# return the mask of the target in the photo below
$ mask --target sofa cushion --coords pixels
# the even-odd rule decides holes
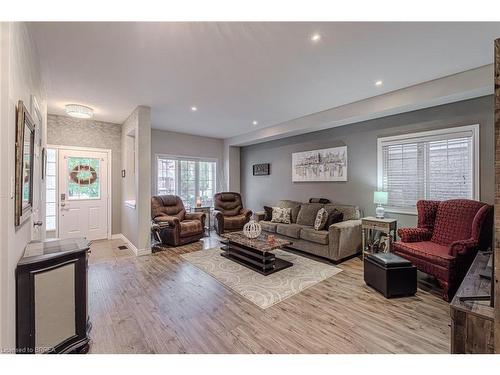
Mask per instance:
[[[326,245],[329,243],[329,232],[326,230],[316,230],[312,228],[307,227],[302,229],[300,233],[300,238],[304,240],[310,241],[316,243]]]
[[[301,203],[296,201],[288,200],[280,200],[277,205],[278,207],[283,208],[290,208],[291,210],[291,221],[292,223],[296,223],[298,214],[301,206]]]
[[[262,220],[258,222],[261,226],[262,230],[273,233],[276,233],[277,225],[278,225],[277,223],[273,223],[270,221],[262,221]]]
[[[200,220],[185,220],[180,222],[180,237],[189,237],[200,233],[203,232],[203,228]]]
[[[358,206],[350,205],[329,204],[325,204],[324,207],[329,213],[336,209],[339,211],[343,214],[343,219],[344,221],[351,220],[356,220],[360,219],[360,211]]]
[[[272,213],[272,217],[271,222],[275,223],[279,223],[290,224],[291,222],[291,209],[289,208],[285,208],[273,207]]]
[[[318,212],[323,206],[322,204],[316,203],[305,203],[301,205],[300,210],[297,217],[297,224],[303,225],[314,226],[315,219]]]
[[[279,234],[290,237],[299,239],[301,230],[305,227],[304,225],[294,224],[277,224],[277,227],[276,232]]]

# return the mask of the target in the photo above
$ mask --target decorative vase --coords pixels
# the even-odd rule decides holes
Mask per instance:
[[[252,239],[258,237],[261,233],[261,225],[257,222],[253,220],[251,220],[243,226],[243,233],[247,238],[251,238]]]

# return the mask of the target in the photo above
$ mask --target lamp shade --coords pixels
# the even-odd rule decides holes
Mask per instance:
[[[374,194],[374,203],[377,204],[387,204],[388,202],[388,193],[383,191],[375,191]]]

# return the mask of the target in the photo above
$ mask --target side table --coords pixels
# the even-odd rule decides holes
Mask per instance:
[[[208,236],[210,236],[211,224],[211,215],[212,207],[208,206],[203,206],[205,207],[194,207],[193,210],[195,212],[202,212],[206,214],[206,221],[205,223],[206,225],[204,229],[208,234]]]
[[[397,223],[397,219],[386,218],[366,217],[362,219],[362,243],[363,259],[366,253],[367,254],[375,252],[373,248],[374,242],[374,232],[378,231],[387,236],[388,238],[387,244],[384,245],[381,250],[384,252],[391,252],[392,248],[392,242],[396,241]]]

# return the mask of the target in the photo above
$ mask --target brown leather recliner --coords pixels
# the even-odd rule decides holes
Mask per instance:
[[[197,241],[203,237],[206,217],[206,213],[187,213],[180,197],[173,195],[164,195],[160,196],[153,196],[151,202],[151,213],[153,222],[161,225],[159,232],[159,236],[164,244],[173,246],[177,246]]]
[[[243,226],[249,221],[252,215],[252,211],[243,207],[240,193],[230,192],[222,192],[214,195],[214,219],[216,232],[220,235],[225,232],[242,230]]]

